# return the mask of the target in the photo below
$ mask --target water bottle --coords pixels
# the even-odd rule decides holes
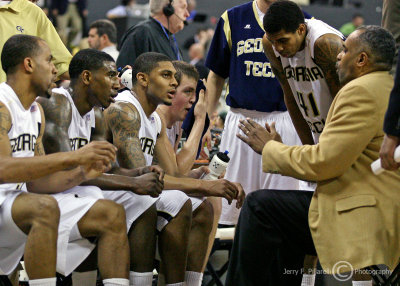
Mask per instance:
[[[228,155],[229,151],[224,151],[226,152],[219,152],[213,156],[213,158],[209,164],[209,168],[210,172],[202,178],[205,180],[217,180],[218,178],[226,169],[230,160],[230,159]]]

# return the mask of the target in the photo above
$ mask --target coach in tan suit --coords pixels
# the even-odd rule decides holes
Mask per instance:
[[[382,129],[384,116],[393,84],[393,79],[389,74],[395,49],[393,37],[384,29],[376,26],[367,26],[352,33],[346,41],[344,49],[338,56],[338,72],[342,87],[332,103],[324,130],[317,145],[289,146],[282,144],[274,126],[263,127],[250,120],[242,122],[241,129],[246,136],[237,135],[263,157],[263,171],[317,182],[317,188],[314,194],[307,192],[261,190],[248,197],[244,205],[236,234],[227,285],[257,285],[256,280],[263,281],[261,285],[301,285],[296,279],[288,280],[286,274],[298,277],[305,254],[315,254],[312,240],[324,271],[343,273],[352,269],[361,269],[370,265],[385,264],[393,270],[400,257],[400,172],[387,172],[375,177],[370,168],[370,164],[379,157],[379,150],[384,133]]]

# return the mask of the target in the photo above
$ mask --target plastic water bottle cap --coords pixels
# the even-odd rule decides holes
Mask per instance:
[[[228,155],[230,153],[228,152],[230,151],[226,150],[225,149],[224,154]]]

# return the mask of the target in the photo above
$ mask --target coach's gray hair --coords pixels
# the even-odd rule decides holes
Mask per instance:
[[[162,12],[163,7],[167,5],[169,2],[169,0],[150,0],[149,4],[150,8],[150,12],[151,16],[153,16]]]
[[[360,49],[364,49],[368,52],[373,61],[375,65],[381,66],[383,70],[389,71],[392,66],[395,54],[395,41],[391,33],[380,26],[368,25],[366,26],[362,26],[356,29],[362,32],[357,39],[360,44]]]

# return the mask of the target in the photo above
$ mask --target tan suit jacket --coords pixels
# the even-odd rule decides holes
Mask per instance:
[[[330,108],[324,130],[317,145],[290,146],[274,141],[268,142],[263,150],[263,171],[268,172],[275,172],[305,180],[317,181],[317,188],[312,199],[309,211],[309,225],[319,258],[324,270],[330,272],[347,272],[350,268],[334,269],[334,265],[340,261],[348,261],[355,270],[374,264],[385,264],[392,269],[400,258],[400,172],[385,172],[377,177],[371,172],[370,164],[377,159],[383,136],[383,121],[394,79],[386,72],[373,72],[351,81],[339,91]]]

